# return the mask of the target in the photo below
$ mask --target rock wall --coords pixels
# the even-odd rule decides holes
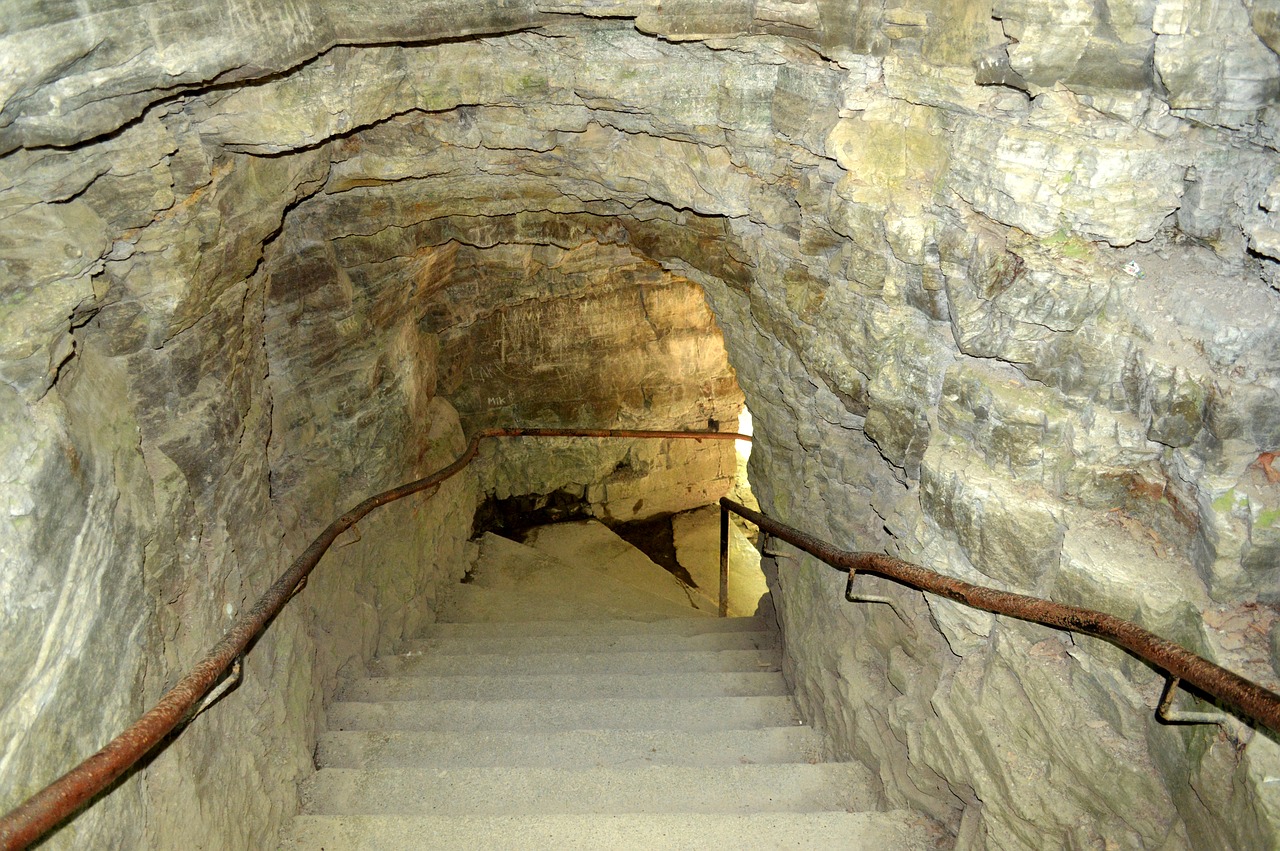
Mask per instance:
[[[100,737],[218,626],[195,598],[234,600],[265,581],[250,554],[281,559],[350,485],[375,487],[457,437],[438,390],[487,364],[467,355],[503,311],[476,314],[474,343],[461,342],[440,319],[475,307],[467,288],[501,288],[521,265],[553,291],[568,278],[544,271],[583,257],[583,280],[609,281],[599,263],[621,263],[643,282],[690,280],[705,288],[755,420],[754,487],[766,512],[846,546],[887,551],[954,575],[1128,616],[1247,675],[1276,686],[1280,407],[1276,118],[1276,8],[1262,0],[1078,4],[785,2],[557,1],[348,5],[317,1],[272,6],[212,3],[175,5],[154,29],[123,8],[81,19],[68,3],[21,10],[4,39],[0,121],[5,305],[0,320],[6,544],[4,636],[20,636],[0,730],[33,729],[2,758],[25,778]],[[1276,847],[1280,752],[1271,733],[1156,724],[1157,675],[1108,645],[972,612],[864,578],[903,612],[842,602],[843,577],[807,561],[780,565],[778,603],[802,705],[846,754],[878,769],[886,800],[934,814],[969,847]],[[282,767],[262,763],[281,714],[271,700],[314,705],[324,689],[293,663],[293,683],[270,699],[252,674],[236,694],[262,743],[211,757],[191,736],[232,740],[233,716],[211,712],[148,770],[74,823],[75,838],[138,836],[144,816],[154,845],[199,831],[251,846],[280,822],[304,757],[295,740]],[[134,684],[90,720],[35,721],[35,707],[100,692],[107,671]],[[257,653],[309,655],[307,631],[282,619]],[[131,637],[126,657],[72,670],[65,655]],[[370,648],[417,616],[404,611],[344,642]],[[321,613],[385,598],[356,578]],[[406,592],[428,602],[447,565],[423,567]],[[457,401],[467,418],[535,400],[491,402],[489,393]],[[272,803],[262,811],[236,799],[255,772]],[[442,511],[457,520],[477,484],[462,482]],[[672,404],[692,413],[700,396],[670,386]],[[349,654],[343,650],[317,676],[331,680]]]
[[[744,401],[702,288],[635,252],[622,228],[580,234],[564,249],[537,232],[523,233],[519,220],[453,217],[452,227],[407,228],[396,238],[350,234],[331,237],[352,287],[400,292],[409,280],[421,304],[403,319],[432,343],[430,353],[401,353],[400,358],[430,363],[440,391],[457,407],[465,432],[504,426],[734,430]],[[682,511],[709,504],[727,492],[735,478],[735,453],[729,442],[564,439],[560,440],[505,440],[482,447],[481,489],[499,498],[564,491],[585,500],[596,516],[623,521]],[[341,221],[319,203],[306,214],[318,223]]]
[[[293,326],[286,316],[297,301],[285,266],[268,276],[259,264],[289,205],[315,170],[313,162],[212,162],[198,143],[180,144],[181,128],[157,120],[104,145],[113,177],[80,173],[74,152],[44,152],[18,169],[19,180],[34,184],[63,170],[93,184],[77,200],[33,205],[9,192],[11,219],[67,215],[128,238],[94,263],[89,299],[67,323],[56,360],[35,368],[22,359],[5,362],[3,613],[6,681],[0,719],[5,810],[104,744],[176,681],[334,516],[365,495],[438,467],[457,454],[461,432],[456,414],[417,373],[419,361],[389,371],[383,383],[345,382],[346,372],[370,374],[401,332],[395,324],[365,324],[362,351],[349,350],[337,377],[321,374],[342,341],[312,333],[334,319],[315,312]],[[450,482],[428,507],[419,500],[383,510],[327,555],[301,604],[291,605],[247,656],[240,685],[106,798],[59,831],[49,847],[264,847],[296,805],[295,782],[309,771],[319,705],[347,666],[429,620],[438,585],[463,573],[476,491],[474,478]],[[32,235],[7,257],[6,319],[42,307],[63,312],[66,280],[43,290],[21,274],[21,250],[39,254],[51,248]],[[360,410],[397,435],[372,451],[325,454],[319,444],[342,431],[351,445],[363,424],[344,417]],[[74,265],[85,242],[102,236],[75,229],[63,255]],[[38,344],[40,331],[28,325],[8,342]],[[138,152],[143,137],[165,153],[153,162]]]

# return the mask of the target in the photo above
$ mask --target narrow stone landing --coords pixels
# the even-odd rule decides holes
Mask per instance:
[[[285,849],[548,849],[831,848],[918,849],[937,848],[937,837],[927,820],[906,812],[876,812],[871,779],[859,764],[822,762],[823,740],[800,721],[782,676],[778,637],[771,624],[752,618],[713,619],[663,592],[656,576],[633,577],[619,569],[614,545],[603,546],[592,529],[593,545],[579,549],[612,554],[607,571],[571,564],[511,541],[486,540],[472,582],[460,586],[442,622],[394,656],[378,659],[332,703],[316,755],[317,770],[302,790],[302,811],[281,839]],[[532,620],[530,615],[548,610],[558,619]]]

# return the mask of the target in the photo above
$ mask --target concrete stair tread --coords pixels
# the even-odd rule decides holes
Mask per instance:
[[[593,601],[580,598],[558,599],[549,595],[547,587],[563,580],[549,580],[521,590],[523,596],[543,599],[535,611],[525,602],[519,602],[520,596],[507,589],[485,588],[469,588],[463,584],[454,589],[439,616],[445,622],[465,619],[469,622],[489,621],[515,623],[526,617],[571,622],[587,620],[610,621],[623,617],[658,620],[684,616],[699,619],[709,618],[709,614],[693,608],[688,608],[688,616],[676,603],[666,600],[646,601],[630,589],[620,590],[602,595],[603,599]]]
[[[392,769],[321,769],[303,784],[303,812],[314,814],[351,815],[513,815],[611,813],[711,813],[864,811],[876,809],[866,768],[854,763],[784,763],[760,765],[712,766],[651,765],[629,768],[562,769],[547,767]]]
[[[548,635],[596,636],[669,634],[674,635],[693,635],[717,632],[776,632],[776,626],[764,619],[753,617],[699,618],[681,617],[657,620],[637,620],[622,618],[607,620],[584,620],[580,621],[550,620],[459,622],[438,622],[427,627],[421,638],[492,637],[514,637],[523,638]]]
[[[565,524],[533,533],[534,547],[487,535],[472,581],[457,586],[443,607],[441,621],[404,645],[401,653],[372,660],[368,676],[345,684],[328,710],[328,729],[315,749],[317,770],[301,787],[302,812],[281,838],[289,849],[692,848],[938,848],[944,843],[933,822],[912,813],[877,813],[877,779],[861,764],[823,762],[825,739],[802,723],[781,673],[782,653],[775,625],[760,618],[713,619],[691,607],[687,589],[600,524]],[[596,566],[564,563],[581,557],[598,559]]]
[[[464,675],[411,677],[366,677],[350,683],[339,694],[338,700],[356,702],[377,702],[407,700],[437,700],[448,699],[481,700],[527,698],[685,697],[719,697],[785,695],[789,693],[781,672],[754,671],[748,672],[642,673],[638,674],[591,673],[583,674]]]
[[[564,652],[589,653],[635,651],[729,650],[765,649],[778,646],[777,634],[772,631],[738,631],[696,633],[689,635],[665,633],[649,634],[583,635],[567,635],[464,637],[433,637],[406,641],[401,648],[402,652],[439,655],[514,654],[534,654]]]
[[[781,670],[781,655],[777,647],[763,650],[712,650],[669,652],[650,651],[574,653],[443,655],[432,653],[415,652],[380,658],[371,663],[370,672],[376,675],[424,676],[431,675],[574,673],[583,674],[594,672],[631,673],[699,671],[758,671]]]
[[[751,697],[539,699],[398,701],[380,702],[336,702],[329,707],[329,729],[470,731],[483,729],[556,730],[585,729],[679,729],[684,730],[747,729],[798,724],[798,716],[790,698],[783,696]]]
[[[674,730],[581,730],[557,732],[536,731],[486,730],[467,733],[408,731],[335,731],[322,734],[316,752],[317,766],[340,768],[382,768],[544,766],[550,761],[560,768],[615,767],[652,764],[726,765],[816,761],[823,752],[823,738],[811,728],[799,725],[748,730],[714,730],[693,732]]]
[[[611,851],[615,849],[642,848],[652,851],[686,851],[691,848],[734,849],[738,851],[829,851],[834,848],[871,849],[878,851],[924,851],[941,847],[931,824],[906,811],[880,812],[761,813],[749,814],[634,814],[510,816],[300,816],[281,847],[290,851],[395,851],[428,847],[442,851],[505,851],[509,849],[550,849],[572,851]]]

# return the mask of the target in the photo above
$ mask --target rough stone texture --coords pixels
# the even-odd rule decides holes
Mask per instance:
[[[337,256],[362,261],[348,269],[353,288],[401,292],[406,279],[416,280],[415,297],[421,300],[417,328],[432,341],[429,351],[392,353],[393,360],[423,364],[457,408],[466,432],[507,425],[733,430],[744,402],[701,287],[669,272],[624,244],[589,241],[565,250],[551,243],[499,243],[481,249],[458,241],[458,234],[437,248],[405,240],[392,244],[376,235],[368,240],[353,236],[337,241]],[[624,521],[685,510],[712,502],[728,490],[736,473],[731,443],[566,440],[562,441],[508,441],[486,448],[481,487],[499,497],[567,491],[585,499],[597,516]],[[360,416],[392,435],[398,432],[366,409]],[[404,252],[377,263],[365,260],[374,250]],[[475,228],[462,239],[495,238],[489,227]],[[595,236],[625,241],[625,231],[615,227]],[[405,335],[417,339],[407,316]]]
[[[418,377],[416,360],[372,385],[344,381],[347,372],[372,374],[401,329],[393,323],[364,327],[368,347],[328,375],[312,326],[289,327],[285,314],[299,309],[297,292],[283,291],[286,274],[262,275],[263,245],[278,232],[285,209],[325,165],[316,159],[214,161],[199,145],[135,172],[137,139],[129,132],[106,146],[122,145],[120,183],[85,188],[81,203],[98,206],[120,236],[88,287],[104,297],[61,319],[59,338],[34,355],[5,362],[5,499],[4,616],[9,681],[0,715],[5,749],[6,809],[106,742],[192,664],[333,516],[367,494],[436,468],[460,450],[457,414]],[[477,498],[473,478],[449,483],[428,509],[410,504],[385,510],[329,554],[305,596],[281,616],[247,658],[242,683],[124,786],[58,833],[53,846],[79,847],[117,841],[144,847],[203,847],[213,835],[226,847],[261,847],[296,806],[293,784],[310,766],[310,735],[321,698],[334,689],[341,670],[430,619],[435,586],[465,569],[464,541]],[[332,440],[331,429],[359,429],[345,414],[377,410],[371,399],[386,406],[379,423],[400,430],[374,452],[307,456],[311,427]],[[231,818],[223,803],[245,796],[235,807],[258,815]],[[172,128],[155,123],[144,132],[171,138]],[[335,392],[314,394],[303,372]],[[30,339],[41,339],[41,324],[23,321]],[[159,206],[121,211],[141,197]],[[438,523],[406,523],[427,510]],[[28,280],[6,278],[20,296]],[[328,339],[329,358],[340,351],[340,339]],[[313,316],[315,327],[332,323],[332,316]]]
[[[272,574],[334,508],[434,463],[457,433],[442,397],[486,366],[446,318],[473,309],[474,346],[521,303],[514,279],[549,306],[581,290],[584,315],[660,316],[615,274],[673,298],[689,280],[705,288],[757,426],[752,478],[765,511],[843,545],[892,552],[948,573],[1123,614],[1274,687],[1280,500],[1280,335],[1276,11],[1269,1],[923,4],[545,0],[500,4],[315,3],[261,10],[244,4],[166,6],[152,29],[126,7],[83,18],[66,2],[21,9],[0,41],[1,376],[4,643],[15,648],[1,715],[6,776],[51,775],[66,766],[60,749],[89,749],[165,683]],[[1270,736],[1153,723],[1159,679],[1113,647],[975,613],[862,578],[901,609],[842,602],[842,576],[806,561],[779,565],[776,596],[801,707],[879,775],[887,803],[917,807],[950,826],[963,847],[1276,847],[1280,750]],[[429,612],[389,605],[391,587],[426,604],[455,565],[364,530],[347,574],[314,592],[320,614],[286,614],[250,657],[246,682],[144,771],[72,824],[56,843],[220,836],[228,848],[259,845],[288,816],[316,702],[344,664]],[[518,456],[439,497],[445,557],[478,489],[521,494],[534,482],[587,489],[637,450],[628,447],[576,480],[565,461]],[[682,340],[682,324],[627,330],[633,378],[701,421],[697,389],[653,382],[647,343]],[[645,393],[609,383],[601,411],[635,412]],[[344,633],[312,674],[312,624]],[[385,556],[417,567],[393,582],[372,567]],[[459,392],[458,411],[483,418],[493,403]],[[372,619],[336,627],[329,614],[363,607]],[[501,406],[530,411],[555,384],[537,390]]]
[[[720,335],[700,287],[671,274],[623,246],[586,243],[567,252],[554,246],[511,246],[480,251],[451,244],[451,273],[441,280],[428,306],[427,328],[440,335],[441,361],[447,366],[441,389],[453,400],[466,424],[477,426],[549,422],[582,423],[654,421],[643,413],[656,410],[691,426],[706,426],[708,420],[735,419],[742,399],[725,357]],[[421,261],[436,266],[434,258]]]

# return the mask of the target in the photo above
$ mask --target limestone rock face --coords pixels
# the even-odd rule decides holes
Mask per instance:
[[[1063,222],[1072,222],[1071,231],[1118,246],[1152,239],[1167,215],[1178,209],[1185,167],[1169,157],[1169,151],[1158,136],[1093,113],[1073,96],[1047,93],[1036,98],[1024,122],[1013,125],[983,120],[963,121],[956,129],[957,143],[953,159],[955,190],[979,212],[1042,238],[1063,232]],[[1081,135],[1094,137],[1087,143]]]
[[[6,808],[98,745],[164,689],[343,506],[448,463],[471,430],[489,424],[662,427],[731,426],[744,392],[757,428],[750,472],[764,511],[844,547],[889,552],[951,575],[1123,615],[1275,689],[1280,511],[1280,214],[1275,3],[1255,0],[1015,3],[687,2],[568,0],[461,4],[300,0],[279,6],[177,3],[83,13],[70,3],[8,4],[0,61],[0,503],[0,633],[11,653],[0,676],[0,770],[25,779],[0,802]],[[887,802],[932,814],[966,847],[1273,847],[1280,832],[1280,749],[1269,735],[1153,722],[1160,677],[1108,645],[972,611],[864,577],[864,593],[891,595],[898,608],[843,601],[843,576],[808,560],[780,560],[774,592],[801,704],[843,753],[877,770]],[[498,445],[433,498],[391,508],[342,538],[313,581],[246,658],[245,681],[148,765],[49,844],[266,847],[292,809],[321,704],[346,669],[432,618],[440,587],[465,571],[472,510],[482,496],[574,490],[605,514],[623,518],[714,499],[734,470],[730,445]]]
[[[1202,3],[1157,3],[1151,29],[1157,34],[1154,56],[1155,69],[1168,92],[1170,107],[1180,113],[1202,120],[1226,124],[1249,124],[1257,111],[1272,104],[1280,90],[1280,58],[1261,36],[1267,24],[1261,15],[1253,19],[1261,25],[1255,30],[1246,3],[1241,0],[1212,0]]]

